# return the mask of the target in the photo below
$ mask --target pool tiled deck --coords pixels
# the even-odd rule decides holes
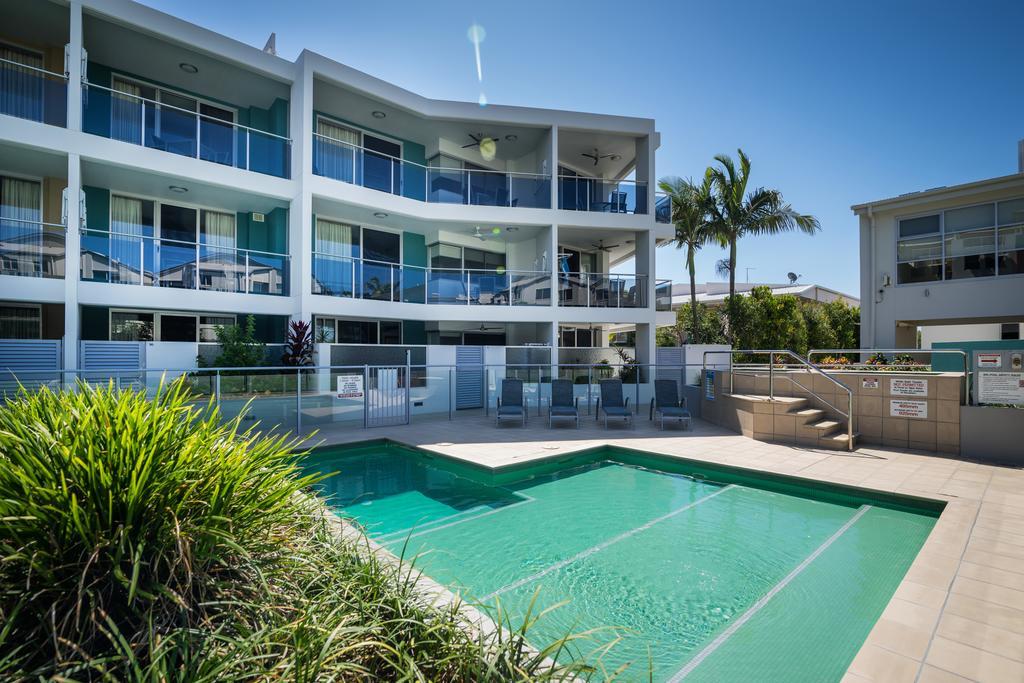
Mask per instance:
[[[581,417],[579,430],[566,423],[548,429],[546,419],[533,415],[525,428],[508,422],[498,427],[480,411],[457,413],[455,419],[416,417],[411,425],[362,429],[330,427],[320,431],[310,443],[339,443],[386,438],[493,468],[608,444],[884,491],[946,500],[947,506],[892,599],[842,680],[846,683],[873,681],[1024,681],[1024,470],[989,466],[916,452],[866,447],[852,453],[819,450],[754,441],[697,419],[686,433],[671,425],[663,432],[641,415],[633,428],[612,425],[607,431],[591,417]]]

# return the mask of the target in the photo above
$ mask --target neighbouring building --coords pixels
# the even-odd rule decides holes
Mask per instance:
[[[254,315],[259,338],[281,343],[288,319],[313,320],[318,343],[416,349],[427,345],[547,347],[551,363],[577,356],[579,348],[607,347],[607,329],[627,323],[635,329],[635,358],[653,362],[657,301],[667,308],[669,284],[655,279],[655,243],[671,237],[665,202],[655,191],[658,132],[650,119],[427,99],[306,50],[293,62],[128,0],[0,0],[0,339],[61,339],[64,368],[81,368],[83,343],[125,340],[152,344],[148,365],[188,363],[196,346],[215,341],[215,328]],[[634,262],[634,274],[611,273],[611,263]]]
[[[861,307],[861,338],[863,348],[917,348],[919,331],[922,348],[942,341],[974,341],[1019,339],[1024,315],[1024,143],[1020,143],[1020,166],[1016,174],[952,186],[935,188],[852,206],[860,221]]]
[[[808,302],[827,303],[840,300],[851,306],[859,306],[860,302],[856,297],[819,285],[795,283],[785,284],[737,282],[735,288],[738,296],[747,296],[755,287],[768,287],[774,295],[793,295]],[[709,282],[696,285],[697,302],[712,307],[723,306],[729,294],[729,282]],[[688,283],[675,283],[671,289],[672,294],[671,307],[673,311],[691,304],[691,291]]]

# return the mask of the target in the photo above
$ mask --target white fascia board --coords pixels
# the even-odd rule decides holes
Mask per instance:
[[[866,214],[869,209],[891,211],[901,210],[911,207],[919,207],[924,204],[942,202],[968,197],[972,197],[985,192],[998,192],[1006,190],[1018,189],[1024,191],[1024,172],[1009,175],[929,190],[853,205],[850,209],[857,215]]]
[[[482,107],[478,103],[441,100],[432,99],[419,95],[313,52],[304,50],[300,58],[305,58],[312,67],[316,79],[324,80],[386,102],[412,114],[428,118],[478,121],[497,124],[544,127],[557,126],[572,129],[643,135],[655,135],[654,120],[642,118],[492,104]]]
[[[334,317],[379,318],[428,321],[468,322],[551,322],[559,318],[552,306],[517,306],[402,303],[319,295],[311,295],[311,308],[315,314]]]
[[[290,83],[294,80],[296,69],[294,62],[264,52],[260,49],[135,2],[128,0],[82,0],[83,9],[90,14],[101,16],[105,21],[131,27],[135,31],[181,44],[216,59],[229,62],[236,66],[285,83]]]
[[[242,314],[292,315],[294,306],[293,298],[286,296],[273,296],[172,288],[79,281],[79,303],[85,305],[204,312],[229,312]]]
[[[0,300],[39,303],[65,303],[65,278],[43,278],[6,275],[0,275]],[[77,279],[78,273],[72,274]]]

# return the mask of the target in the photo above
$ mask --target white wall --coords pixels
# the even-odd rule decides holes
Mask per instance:
[[[952,325],[944,326],[924,326],[920,328],[922,349],[930,349],[934,343],[945,342],[1001,340],[1002,325],[998,323],[993,324]],[[1024,324],[1019,324],[1019,336],[1024,337]]]

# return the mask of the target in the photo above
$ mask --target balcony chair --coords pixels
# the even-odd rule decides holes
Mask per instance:
[[[607,430],[609,418],[619,419],[628,424],[632,425],[632,414],[629,409],[629,397],[623,398],[623,387],[621,379],[605,379],[600,381],[600,396],[598,400],[596,415],[595,419],[599,419],[604,414],[605,427]]]
[[[524,427],[526,420],[526,411],[524,403],[523,386],[523,381],[519,379],[504,379],[502,382],[501,395],[498,399],[496,414],[496,424],[499,425],[503,419],[518,419]]]
[[[684,428],[688,430],[691,426],[691,416],[687,408],[687,402],[685,396],[680,400],[676,380],[661,379],[654,381],[655,395],[651,400],[649,419],[653,420],[656,415],[660,416],[660,428],[664,430],[665,420],[681,422]]]
[[[567,419],[574,420],[577,429],[579,425],[578,398],[573,397],[573,383],[567,379],[553,379],[551,383],[551,401],[549,409],[549,429],[555,419]]]

